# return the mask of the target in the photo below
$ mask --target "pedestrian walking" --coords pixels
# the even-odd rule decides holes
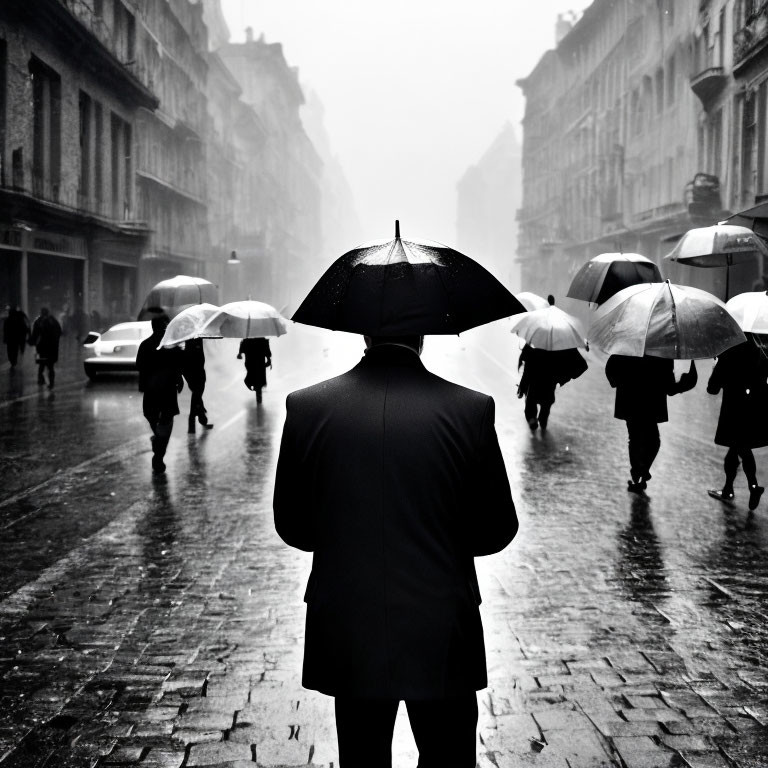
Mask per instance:
[[[480,596],[473,558],[501,551],[514,537],[519,526],[494,425],[494,400],[489,396],[453,384],[427,371],[420,359],[423,337],[365,337],[366,355],[350,372],[289,395],[273,495],[276,531],[288,545],[315,553],[305,599],[307,606],[303,685],[334,697],[341,768],[390,768],[393,727],[399,701],[404,699],[419,753],[419,766],[475,767],[476,757],[477,691],[487,685],[483,632],[479,610]]]
[[[188,421],[188,434],[195,434],[196,420],[206,429],[212,429],[214,425],[208,421],[207,411],[204,405],[203,398],[206,383],[205,356],[202,338],[194,338],[188,340],[184,343],[183,356],[183,367],[182,371],[184,380],[186,381],[191,393],[190,410]]]
[[[174,417],[180,413],[177,396],[183,389],[182,373],[184,362],[182,351],[178,347],[158,349],[169,321],[167,315],[161,314],[152,318],[152,335],[141,343],[137,353],[136,366],[139,372],[139,391],[143,392],[143,413],[153,433],[151,438],[153,454],[152,463],[152,470],[158,474],[165,472],[166,466],[163,460],[165,455],[172,431]]]
[[[626,421],[631,477],[627,484],[628,491],[642,494],[651,478],[650,470],[660,448],[660,436],[657,424],[668,421],[667,397],[691,390],[697,382],[695,363],[691,361],[690,369],[677,382],[674,372],[674,360],[646,355],[640,357],[616,354],[609,356],[606,364],[605,373],[610,385],[616,389],[614,417]]]
[[[752,511],[756,508],[765,489],[758,484],[756,465],[752,449],[768,445],[768,358],[758,339],[754,334],[746,332],[747,341],[726,350],[718,358],[707,385],[707,392],[714,395],[722,391],[722,403],[714,440],[716,444],[727,448],[724,460],[725,481],[721,490],[708,489],[709,496],[725,502],[734,500],[734,483],[740,462],[747,480],[749,491],[748,509]]]
[[[518,398],[525,398],[524,415],[531,430],[535,431],[540,426],[542,430],[546,430],[551,408],[555,401],[555,390],[558,384],[562,386],[569,381],[576,378],[586,371],[588,366],[581,354],[575,349],[553,351],[535,348],[526,343],[521,352],[518,362],[518,370],[523,366],[523,374],[517,389]]]
[[[29,342],[36,347],[36,361],[38,365],[38,385],[45,385],[44,371],[48,370],[48,389],[53,389],[55,381],[55,364],[58,360],[59,343],[62,332],[61,325],[46,307],[42,307],[39,315],[33,323]]]
[[[3,342],[6,346],[8,359],[11,366],[11,370],[14,370],[18,361],[19,355],[23,356],[26,344],[29,338],[30,332],[30,328],[29,321],[25,313],[17,305],[16,307],[6,306],[7,315],[3,325]]]
[[[246,374],[244,381],[247,388],[256,392],[257,403],[262,403],[262,389],[267,385],[266,374],[266,368],[272,368],[271,357],[271,352],[268,339],[264,338],[246,338],[241,341],[237,358],[244,359]]]

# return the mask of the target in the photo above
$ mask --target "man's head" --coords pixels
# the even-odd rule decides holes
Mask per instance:
[[[165,314],[161,314],[152,318],[151,322],[153,334],[160,334],[164,333],[171,319]]]
[[[366,336],[364,338],[367,349],[377,346],[388,344],[395,344],[409,347],[415,351],[420,355],[423,348],[424,336]]]

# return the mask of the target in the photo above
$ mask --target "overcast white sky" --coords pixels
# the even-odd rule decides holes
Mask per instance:
[[[585,8],[586,0],[306,0],[220,0],[235,43],[243,40],[245,26],[252,26],[257,37],[263,32],[268,42],[282,42],[289,65],[299,67],[301,80],[314,89],[325,106],[325,121],[332,143],[354,192],[365,239],[390,236],[394,219],[399,217],[404,236],[422,237],[455,245],[456,183],[467,168],[478,161],[508,119],[519,129],[525,103],[515,80],[528,74],[545,51],[554,46],[556,13]]]

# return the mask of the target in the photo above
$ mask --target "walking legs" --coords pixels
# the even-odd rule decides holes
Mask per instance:
[[[643,419],[627,419],[629,457],[631,470],[631,480],[627,488],[632,491],[641,491],[646,487],[647,481],[651,479],[650,469],[660,449],[660,437],[657,423]]]

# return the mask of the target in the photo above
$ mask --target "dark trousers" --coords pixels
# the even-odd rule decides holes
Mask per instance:
[[[660,437],[657,423],[647,419],[627,419],[628,443],[632,481],[637,482],[650,479],[650,469],[658,453],[660,446]]]
[[[724,468],[726,476],[726,487],[732,490],[734,481],[738,471],[739,463],[740,458],[746,478],[750,487],[757,484],[756,471],[756,463],[751,449],[746,447],[738,446],[730,446],[724,459]]]
[[[158,462],[162,461],[168,446],[172,432],[174,416],[165,414],[159,409],[145,404],[143,411],[144,415],[152,430],[153,434],[151,439],[152,443],[153,456]]]
[[[203,425],[207,424],[208,420],[207,415],[207,410],[204,405],[203,398],[203,389],[195,389],[191,391],[189,423],[193,427],[195,418]]]
[[[527,395],[525,402],[524,414],[526,419],[529,423],[533,420],[538,422],[543,429],[547,426],[550,411],[553,403],[549,402],[539,403],[531,397]]]
[[[411,727],[419,753],[418,768],[476,768],[476,735],[478,714],[477,699],[475,691],[462,696],[446,699],[410,701],[405,702]],[[340,768],[392,768],[391,746],[398,705],[398,700],[382,699],[359,699],[336,697],[335,705]]]
[[[23,354],[23,346],[15,342],[9,342],[6,344],[7,348],[7,352],[9,363],[13,367],[17,364],[19,353]]]
[[[44,371],[48,369],[48,383],[49,387],[54,387],[55,377],[54,363],[48,360],[45,360],[38,363],[38,383],[43,384],[45,383],[44,375]]]

